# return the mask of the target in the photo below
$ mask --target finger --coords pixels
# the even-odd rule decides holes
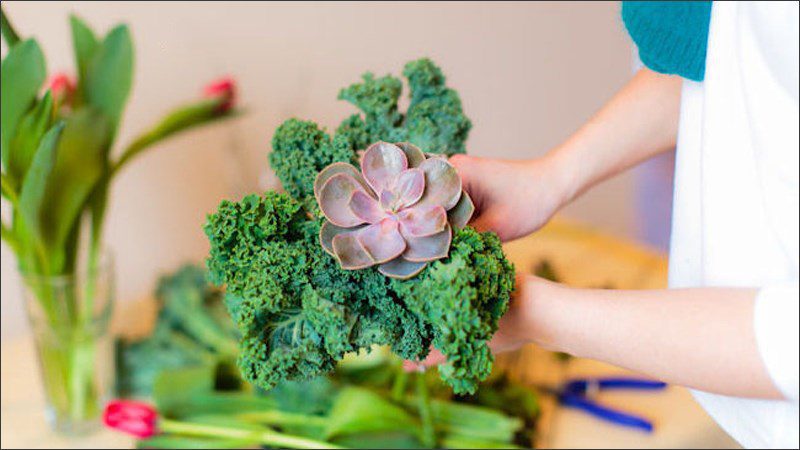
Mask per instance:
[[[433,366],[438,365],[446,361],[445,357],[442,353],[437,350],[432,348],[430,352],[426,358],[421,361],[417,361],[403,360],[403,369],[408,372],[420,371],[418,370],[421,368],[429,367]]]
[[[470,185],[474,177],[472,175],[474,166],[473,163],[476,158],[461,154],[457,154],[450,157],[448,161],[454,166],[462,181],[462,187],[471,194],[473,193]]]

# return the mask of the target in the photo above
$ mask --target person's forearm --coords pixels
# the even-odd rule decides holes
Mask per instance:
[[[576,355],[600,360],[646,374],[665,381],[705,391],[734,396],[766,398],[783,398],[767,373],[758,351],[753,324],[753,309],[756,293],[754,289],[718,288],[636,291],[575,289],[536,279],[524,295],[532,340],[546,347]]]
[[[659,153],[673,148],[676,141],[680,104],[681,78],[657,73],[644,68],[637,73],[608,103],[567,140],[547,154],[544,159],[558,176],[564,204],[575,198],[594,185]]]

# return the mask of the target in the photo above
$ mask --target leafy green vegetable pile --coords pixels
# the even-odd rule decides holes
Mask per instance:
[[[221,374],[230,373],[238,351],[236,342],[238,334],[222,302],[222,292],[207,283],[205,269],[187,264],[174,273],[159,280],[155,295],[158,305],[158,314],[154,328],[147,338],[134,341],[120,339],[117,343],[117,391],[123,396],[146,396],[151,394],[154,379],[162,370],[198,366],[212,366],[219,369]],[[233,377],[227,377],[226,385],[236,385],[241,384]]]
[[[322,219],[314,197],[313,184],[318,171],[338,160],[357,164],[357,151],[376,141],[408,141],[428,152],[450,155],[462,152],[471,124],[462,110],[458,93],[447,87],[441,70],[426,58],[408,63],[403,71],[410,89],[410,103],[405,115],[397,109],[403,82],[389,75],[379,78],[367,73],[361,82],[341,90],[339,97],[352,103],[363,111],[344,120],[332,137],[314,122],[289,119],[275,131],[269,161],[287,193],[268,192],[262,196],[248,195],[239,202],[223,201],[204,227],[212,248],[207,263],[212,283],[226,286],[226,303],[241,334],[238,364],[245,379],[266,390],[283,380],[304,380],[332,370],[335,363],[347,353],[387,344],[397,355],[413,361],[426,357],[432,344],[446,355],[448,361],[440,367],[440,374],[456,393],[471,393],[491,371],[493,359],[487,344],[507,307],[514,280],[514,268],[504,257],[498,236],[467,227],[454,233],[449,256],[432,263],[416,277],[405,281],[389,279],[372,268],[355,271],[342,270],[335,259],[324,251],[317,240]]]
[[[267,393],[255,391],[230,370],[231,348],[236,342],[236,334],[229,316],[219,313],[223,306],[221,294],[204,281],[204,269],[187,266],[160,280],[157,295],[159,311],[153,333],[143,341],[120,342],[118,384],[128,395],[151,396],[159,409],[161,434],[138,442],[139,448],[232,448],[264,444],[264,436],[280,447],[321,447],[333,445],[360,448],[417,448],[421,447],[480,448],[511,448],[517,445],[530,447],[538,411],[537,395],[495,369],[475,396],[455,396],[432,370],[420,375],[403,372],[399,360],[384,348],[356,357],[350,355],[340,362],[330,375],[299,382],[283,381]]]

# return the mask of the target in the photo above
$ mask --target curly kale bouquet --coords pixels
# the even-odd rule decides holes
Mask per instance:
[[[492,233],[480,233],[469,227],[453,227],[449,247],[440,259],[426,261],[417,272],[405,279],[388,277],[375,266],[347,270],[320,243],[320,229],[327,223],[315,197],[315,181],[322,170],[334,163],[358,164],[364,149],[379,141],[410,143],[424,150],[429,157],[462,153],[471,124],[463,112],[458,94],[446,86],[443,72],[427,58],[408,63],[403,72],[410,90],[410,104],[404,115],[397,109],[403,83],[392,75],[378,78],[366,73],[362,81],[340,91],[339,98],[349,101],[363,112],[344,119],[332,137],[314,122],[289,119],[275,131],[269,161],[287,192],[245,196],[240,202],[223,201],[204,227],[212,248],[207,263],[212,283],[226,286],[225,302],[241,333],[239,366],[245,379],[266,390],[283,380],[308,379],[329,371],[347,353],[386,344],[401,357],[415,361],[426,357],[432,344],[448,358],[439,369],[440,375],[458,393],[471,393],[491,371],[493,358],[487,345],[507,307],[514,282],[514,269],[502,252],[499,239]]]

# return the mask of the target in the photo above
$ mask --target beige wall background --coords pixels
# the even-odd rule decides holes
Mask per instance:
[[[355,81],[365,71],[398,74],[406,61],[428,55],[447,73],[449,84],[458,90],[474,126],[467,149],[474,155],[523,159],[541,154],[570,134],[625,82],[630,73],[631,48],[619,18],[619,2],[465,3],[249,3],[19,2],[3,1],[4,8],[22,36],[36,36],[46,52],[49,71],[74,71],[67,14],[78,13],[100,33],[122,20],[131,25],[136,47],[135,85],[118,142],[123,143],[180,101],[199,95],[204,82],[228,73],[237,79],[246,116],[186,134],[161,145],[130,166],[114,187],[105,240],[116,257],[118,298],[123,301],[149,295],[159,274],[187,261],[201,261],[208,248],[200,225],[221,199],[278,185],[268,168],[266,157],[272,132],[285,119],[295,116],[315,120],[331,129],[354,108],[335,99],[339,89]],[[564,213],[622,237],[634,234],[632,178],[625,175],[597,188],[566,209]],[[27,328],[13,256],[2,246],[2,338],[18,335]]]

